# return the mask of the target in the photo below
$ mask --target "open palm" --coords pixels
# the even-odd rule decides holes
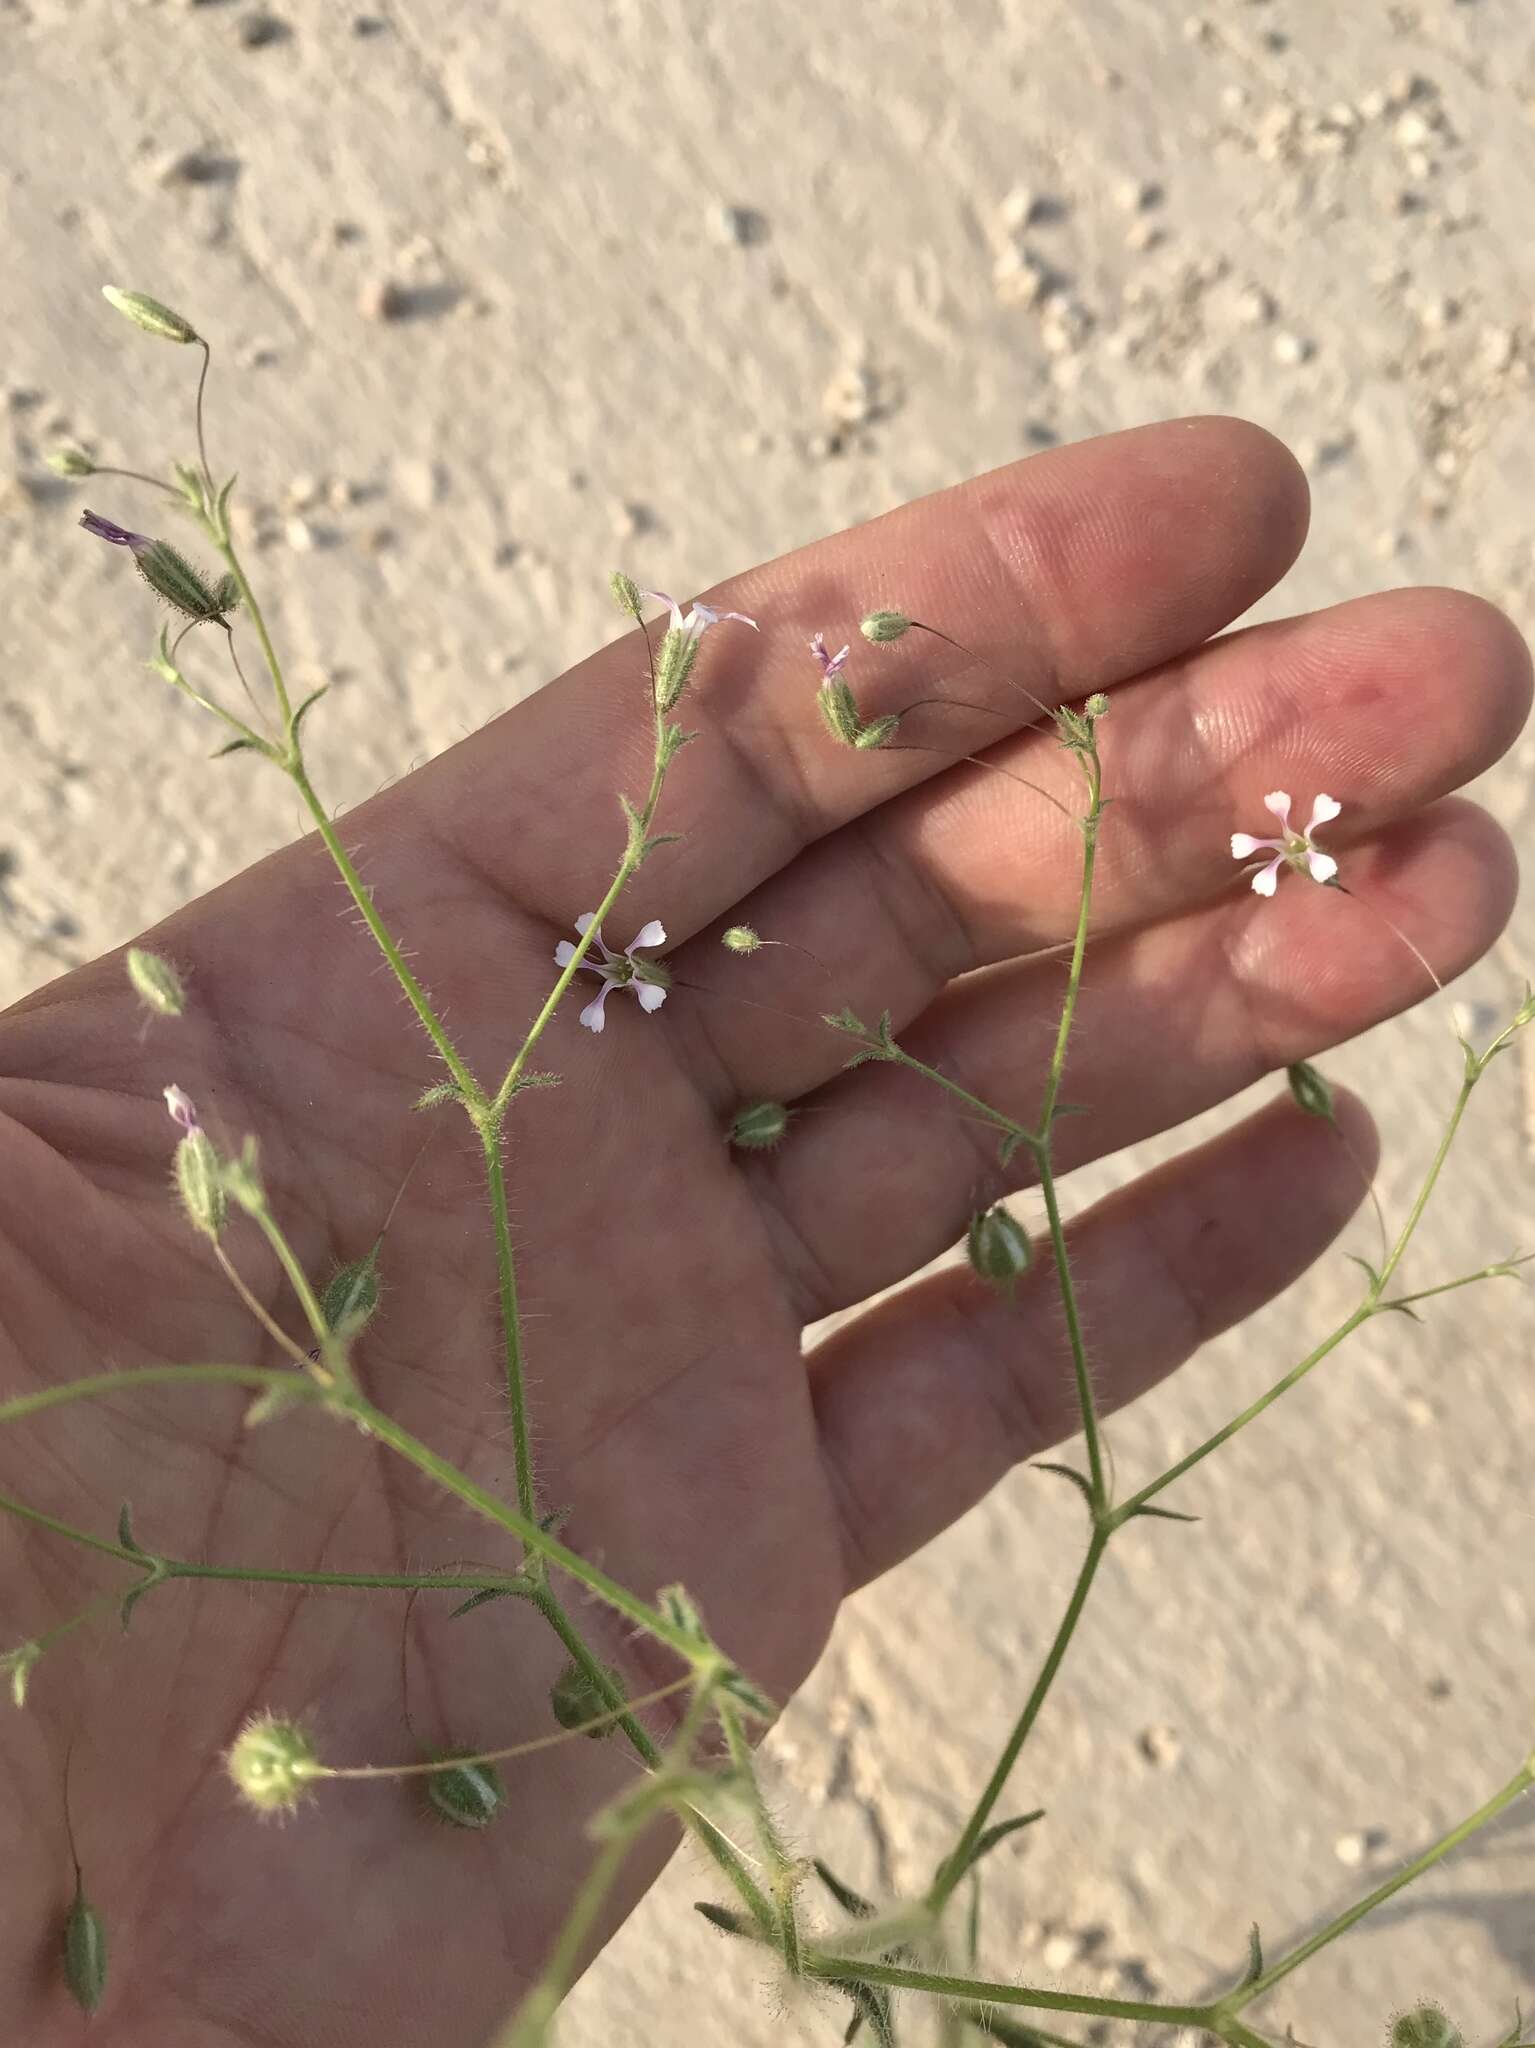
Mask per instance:
[[[1292,880],[1267,904],[1233,883],[1225,842],[1275,783],[1339,796],[1347,876],[1449,977],[1491,943],[1513,895],[1510,850],[1484,814],[1445,795],[1508,746],[1527,708],[1527,655],[1498,613],[1450,592],[1402,592],[1207,643],[1287,569],[1305,530],[1305,485],[1278,445],[1240,423],[1199,420],[1042,456],[738,579],[719,600],[757,616],[761,635],[722,626],[703,651],[660,827],[683,834],[641,869],[606,937],[664,922],[675,992],[654,1016],[618,993],[596,1038],[566,1003],[539,1050],[564,1083],[515,1103],[507,1141],[542,1507],[569,1510],[563,1538],[641,1594],[681,1579],[726,1648],[780,1700],[807,1674],[845,1594],[938,1532],[1012,1465],[1073,1427],[1051,1276],[1037,1269],[1013,1306],[949,1268],[882,1302],[802,1359],[803,1326],[912,1274],[1003,1189],[992,1138],[913,1077],[879,1065],[848,1074],[823,1010],[890,1011],[906,1045],[983,1097],[1032,1112],[1061,999],[1059,957],[1078,903],[1080,837],[1020,776],[1076,803],[1076,774],[1031,705],[1114,691],[1102,739],[1109,795],[1084,1004],[1060,1146],[1068,1166],[1152,1134],[1417,999],[1423,970],[1362,903]],[[409,1784],[332,1786],[287,1829],[261,1828],[235,1805],[218,1753],[254,1706],[305,1715],[334,1763],[407,1761],[400,1594],[176,1582],[48,1652],[25,1711],[2,1722],[0,2034],[46,2046],[80,2039],[55,1956],[72,1877],[60,1811],[67,1750],[78,1851],[113,1941],[104,2017],[120,2048],[335,2048],[481,2040],[538,1966],[588,1857],[583,1818],[636,1769],[619,1744],[576,1743],[509,1768],[507,1812],[483,1835],[442,1828]],[[150,935],[188,978],[190,1013],[144,1032],[118,959],[67,976],[0,1020],[0,1366],[4,1393],[159,1359],[281,1362],[169,1201],[164,1083],[179,1082],[221,1141],[256,1133],[274,1209],[315,1277],[367,1250],[410,1172],[384,1246],[384,1305],[356,1352],[369,1398],[487,1485],[510,1496],[510,1447],[478,1144],[455,1109],[408,1114],[439,1070],[313,838],[239,877]],[[604,893],[621,845],[616,793],[644,785],[650,738],[642,652],[626,638],[344,822],[376,900],[481,1076],[499,1076],[553,978],[553,946]],[[176,1388],[77,1406],[0,1434],[0,1490],[109,1539],[124,1498],[147,1549],[182,1558],[304,1571],[416,1572],[460,1560],[510,1567],[516,1552],[373,1443],[308,1411],[250,1431],[238,1391]],[[1351,1147],[1283,1103],[1088,1213],[1074,1234],[1105,1400],[1127,1400],[1301,1272],[1356,1204],[1369,1125],[1346,1105]],[[434,1594],[411,1617],[408,1706],[421,1743],[485,1747],[544,1733],[561,1649],[518,1601],[453,1620]],[[963,636],[986,665],[926,635],[867,653],[849,672],[867,713],[925,700],[888,754],[836,749],[816,718],[810,632],[838,633],[883,601]],[[34,1634],[130,1577],[121,1563],[0,1517],[6,1641]],[[723,1142],[732,1111],[762,1097],[803,1108],[780,1150],[743,1154]],[[638,1691],[658,1670],[606,1611],[576,1604],[581,1629]],[[228,1248],[271,1314],[303,1328],[260,1238],[236,1224]],[[734,958],[718,936],[740,920],[793,946]]]

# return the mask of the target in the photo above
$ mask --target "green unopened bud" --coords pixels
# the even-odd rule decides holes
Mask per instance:
[[[1317,1068],[1307,1062],[1295,1062],[1287,1068],[1287,1077],[1292,1096],[1299,1107],[1308,1114],[1331,1121],[1335,1121],[1333,1097],[1330,1086]]]
[[[34,1641],[29,1641],[0,1656],[0,1671],[8,1680],[13,1703],[18,1710],[24,1708],[32,1671],[42,1655],[42,1646]]]
[[[180,1140],[175,1152],[175,1182],[182,1207],[193,1227],[216,1241],[223,1231],[227,1218],[227,1200],[222,1167],[213,1143],[205,1131],[197,1127]]]
[[[63,1958],[65,1981],[77,2005],[87,2014],[95,2014],[105,1990],[107,1963],[105,1928],[101,1917],[86,1899],[77,1874],[76,1894],[64,1927]]]
[[[700,642],[696,634],[671,626],[663,637],[657,660],[655,688],[657,708],[664,714],[674,707],[683,693],[695,662]]]
[[[758,934],[750,926],[740,925],[729,928],[722,936],[722,943],[726,949],[739,954],[750,954],[760,949],[763,942]]]
[[[1109,699],[1105,693],[1099,692],[1091,695],[1085,702],[1084,709],[1086,715],[1096,720],[1107,714],[1109,707]]]
[[[114,286],[104,286],[101,293],[112,306],[144,331],[159,338],[182,344],[198,343],[202,339],[189,323],[171,309],[148,295],[124,290]]]
[[[639,618],[642,607],[641,594],[638,587],[628,575],[616,570],[610,575],[609,588],[615,602],[621,610],[631,617]]]
[[[881,609],[869,613],[860,621],[860,631],[867,640],[877,644],[890,642],[900,638],[909,630],[913,622],[906,614],[893,610]]]
[[[600,1726],[587,1728],[586,1724],[614,1711],[599,1686],[578,1664],[571,1662],[565,1666],[551,1688],[550,1703],[555,1720],[565,1729],[583,1728],[590,1739],[602,1739],[613,1732],[617,1724],[610,1718]],[[605,1672],[609,1682],[622,1698],[623,1689],[616,1671],[608,1667]]]
[[[126,957],[127,972],[134,990],[147,1008],[160,1015],[181,1017],[186,1007],[185,989],[174,967],[162,957],[141,948],[129,947]]]
[[[375,1245],[364,1257],[339,1268],[326,1287],[320,1304],[328,1327],[339,1337],[348,1338],[356,1335],[371,1321],[378,1307],[380,1295],[378,1268],[379,1245]]]
[[[73,446],[66,446],[49,452],[44,459],[47,467],[60,477],[73,478],[89,476],[97,473],[97,466],[83,450]]]
[[[428,1801],[435,1814],[450,1825],[463,1829],[482,1830],[493,1822],[505,1801],[504,1784],[494,1764],[479,1762],[462,1762],[449,1769],[432,1772],[425,1780]]]
[[[258,1812],[279,1814],[294,1811],[307,1796],[314,1781],[324,1773],[313,1744],[303,1729],[270,1713],[261,1713],[249,1720],[225,1756],[226,1771],[243,1799]]]
[[[876,750],[885,746],[895,737],[900,725],[900,716],[892,714],[873,720],[862,726],[854,741],[854,745],[861,750]]]
[[[790,1113],[784,1105],[769,1101],[763,1101],[740,1109],[733,1119],[730,1132],[730,1143],[741,1149],[770,1149],[780,1141],[786,1131]]]
[[[224,1188],[231,1199],[248,1214],[258,1215],[266,1208],[266,1195],[259,1168],[259,1148],[254,1136],[248,1134],[242,1143],[239,1157],[224,1162],[222,1174]]]
[[[1010,1293],[1018,1280],[1028,1271],[1033,1255],[1032,1242],[1027,1231],[1006,1208],[997,1205],[972,1217],[967,1236],[967,1255],[974,1271],[993,1286]]]
[[[842,744],[856,746],[864,726],[849,686],[839,678],[832,677],[823,682],[817,693],[817,702],[824,721],[832,736]]]
[[[1422,2005],[1398,2017],[1393,2023],[1389,2038],[1391,2048],[1464,2048],[1464,2040],[1461,2033],[1437,2006]]]

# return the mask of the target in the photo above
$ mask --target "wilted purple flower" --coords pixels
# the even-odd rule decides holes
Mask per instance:
[[[817,631],[810,642],[810,650],[821,666],[823,679],[828,681],[839,675],[845,666],[850,653],[850,646],[844,645],[836,655],[830,655],[827,650],[824,635]]]
[[[197,1111],[190,1097],[177,1084],[164,1087],[163,1094],[170,1115],[182,1130],[189,1134],[200,1128]]]
[[[638,948],[652,948],[666,943],[666,931],[658,920],[647,921],[624,951],[615,953],[606,947],[599,928],[593,935],[593,951],[601,955],[600,960],[589,956],[582,960],[581,969],[601,976],[602,987],[580,1014],[580,1022],[591,1031],[600,1033],[605,1027],[604,1004],[614,988],[632,987],[643,1010],[653,1012],[662,1005],[668,992],[669,976],[663,964],[638,961],[632,957]],[[558,967],[565,968],[575,956],[576,948],[571,941],[560,941],[553,956]],[[576,921],[577,932],[584,936],[593,925],[594,913],[583,913]]]
[[[129,547],[136,555],[142,555],[157,544],[152,537],[137,533],[123,527],[108,519],[89,510],[84,510],[79,524],[94,536],[113,544]]]
[[[1244,832],[1231,835],[1231,856],[1243,861],[1259,850],[1272,850],[1275,857],[1252,876],[1252,889],[1268,897],[1276,892],[1279,869],[1285,865],[1308,872],[1313,880],[1322,884],[1332,879],[1339,869],[1335,858],[1313,846],[1313,833],[1339,816],[1342,805],[1328,794],[1317,795],[1309,821],[1302,832],[1290,825],[1290,795],[1277,789],[1264,796],[1264,804],[1279,823],[1282,838],[1258,838]]]

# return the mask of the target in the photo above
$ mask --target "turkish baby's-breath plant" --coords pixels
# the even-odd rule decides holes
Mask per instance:
[[[227,1748],[225,1774],[251,1815],[281,1818],[323,1801],[327,1784],[422,1780],[429,1809],[450,1829],[479,1834],[518,1808],[519,1768],[551,1745],[621,1736],[640,1767],[630,1787],[598,1816],[590,1870],[536,1983],[506,2027],[505,2048],[532,2048],[544,2038],[635,1836],[663,1812],[696,1835],[734,1897],[698,1906],[712,1925],[801,1984],[835,1994],[846,2032],[887,2048],[932,2013],[945,2043],[983,2039],[1071,2048],[1056,2021],[1161,2025],[1247,2048],[1269,2041],[1246,2016],[1278,1984],[1498,1816],[1535,1783],[1535,1754],[1526,1755],[1499,1790],[1397,1873],[1278,1957],[1267,1958],[1257,1929],[1224,1994],[1192,2002],[1105,1998],[974,1975],[976,1915],[986,1860],[1044,1818],[1042,1809],[998,1816],[1018,1761],[1044,1709],[1111,1543],[1141,1518],[1191,1520],[1165,1498],[1182,1479],[1376,1317],[1518,1267],[1510,1259],[1408,1294],[1392,1288],[1472,1097],[1495,1058],[1535,1016],[1535,994],[1481,1050],[1459,1035],[1460,1088],[1413,1205],[1372,1266],[1356,1305],[1256,1400],[1167,1468],[1119,1492],[1105,1441],[1057,1186],[1055,1137],[1090,928],[1096,858],[1109,813],[1098,734],[1110,701],[1033,705],[1077,771],[1080,892],[1059,1017],[1040,1098],[1029,1114],[986,1102],[902,1046],[887,1012],[872,1023],[819,992],[825,1028],[849,1042],[848,1063],[902,1066],[994,1136],[1000,1168],[1026,1151],[1046,1214],[1041,1245],[1005,1205],[980,1207],[963,1243],[972,1269],[1007,1302],[1041,1257],[1050,1261],[1070,1347],[1086,1466],[1044,1465],[1069,1480],[1087,1513],[1083,1561],[1044,1660],[957,1835],[917,1897],[876,1910],[819,1857],[792,1852],[759,1784],[751,1739],[774,1705],[717,1645],[685,1589],[631,1590],[560,1538],[561,1515],[541,1511],[503,1157],[508,1111],[522,1091],[557,1080],[530,1065],[548,1024],[581,976],[580,1024],[602,1034],[610,999],[626,994],[652,1020],[678,988],[661,953],[668,933],[653,917],[615,949],[603,928],[649,855],[672,835],[658,829],[669,770],[688,743],[710,744],[707,698],[698,696],[700,731],[674,716],[695,685],[706,636],[723,626],[773,632],[773,622],[677,601],[615,572],[611,595],[634,622],[659,605],[667,616],[658,642],[644,629],[653,769],[642,801],[620,796],[622,844],[608,889],[553,951],[553,978],[503,1072],[476,1072],[409,964],[408,937],[387,925],[310,778],[303,738],[320,692],[295,703],[230,525],[234,481],[211,468],[203,411],[212,349],[188,321],[150,296],[107,288],[108,302],[148,336],[200,352],[194,416],[198,460],[165,477],[102,465],[80,448],[58,449],[50,464],[62,478],[117,477],[155,488],[193,524],[207,558],[88,510],[84,530],[124,553],[177,621],[161,630],[149,667],[220,724],[224,753],[245,754],[289,780],[443,1072],[416,1107],[461,1113],[478,1140],[499,1279],[503,1391],[510,1423],[510,1485],[495,1490],[446,1459],[363,1393],[351,1352],[379,1309],[388,1218],[368,1251],[319,1282],[306,1272],[267,1193],[254,1140],[216,1137],[174,1080],[163,1091],[178,1136],[167,1150],[168,1195],[288,1362],[280,1368],[168,1364],[94,1375],[0,1403],[0,1424],[136,1387],[241,1386],[253,1426],[288,1410],[358,1430],[522,1547],[514,1571],[304,1573],[209,1564],[146,1550],[124,1505],[114,1544],[4,1496],[0,1508],[43,1531],[112,1556],[131,1573],[127,1591],[104,1603],[127,1623],[136,1604],[171,1579],[259,1580],[404,1595],[456,1589],[461,1617],[513,1597],[543,1617],[565,1654],[548,1699],[554,1732],[487,1750],[425,1749],[406,1762],[331,1763],[310,1727],[272,1710],[254,1712]],[[1264,800],[1277,831],[1231,834],[1230,849],[1265,898],[1281,885],[1345,888],[1336,857],[1315,843],[1343,806],[1319,793],[1303,828],[1291,823],[1291,797],[1277,789]],[[882,692],[877,667],[853,680],[853,641],[834,652],[814,634],[814,702],[827,744],[872,754],[901,745],[907,707],[869,711]],[[640,1696],[588,1643],[560,1588],[567,1583],[671,1654],[679,1675]],[[106,1989],[106,1921],[87,1895],[69,1829],[76,1888],[61,1934],[62,1975],[79,2006],[93,2013]],[[234,1214],[253,1222],[279,1262],[306,1333],[296,1341],[248,1289],[223,1244]],[[127,976],[157,1033],[196,1013],[197,996],[172,961],[132,947]],[[794,1143],[795,1110],[761,1099],[738,1106],[722,1136],[744,1152]],[[1422,2003],[1386,2023],[1392,2048],[1463,2048],[1463,2035],[1435,2004]],[[18,1709],[52,1641],[100,1618],[99,1601],[0,1658]],[[964,647],[945,630],[883,605],[857,622],[862,658],[916,633]],[[183,669],[182,648],[199,628],[214,628],[244,709]],[[770,947],[804,955],[822,977],[834,972],[794,936],[731,923],[722,947],[743,964]],[[1328,1082],[1311,1064],[1296,1064],[1287,1077],[1300,1108],[1337,1126]],[[241,663],[237,632],[255,644],[266,677],[264,712]],[[658,1741],[640,1713],[669,1698],[671,1733]],[[1524,2040],[1518,2016],[1500,2048]]]

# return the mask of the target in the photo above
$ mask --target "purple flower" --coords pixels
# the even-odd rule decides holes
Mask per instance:
[[[827,651],[824,635],[817,631],[810,643],[810,650],[820,664],[824,680],[830,680],[840,674],[846,664],[851,648],[845,644],[836,655],[830,655]]]
[[[153,538],[127,529],[89,510],[82,512],[80,523],[83,528],[96,537],[113,544],[129,547],[137,556],[156,546]]]
[[[668,972],[662,964],[637,961],[633,956],[637,949],[665,945],[667,932],[658,920],[647,921],[624,951],[615,953],[606,947],[599,928],[593,935],[593,952],[601,954],[601,960],[588,956],[581,961],[581,970],[595,973],[602,978],[602,987],[580,1014],[580,1022],[591,1031],[600,1033],[605,1027],[604,1004],[614,988],[631,987],[644,1011],[655,1012],[665,1000],[669,984]],[[560,941],[555,950],[555,963],[563,969],[573,960],[577,947],[570,941]],[[576,929],[583,937],[593,925],[594,913],[585,913],[576,920]]]
[[[1276,789],[1263,797],[1264,804],[1280,825],[1282,838],[1259,838],[1243,832],[1231,835],[1231,856],[1242,861],[1262,849],[1274,852],[1274,858],[1252,876],[1252,889],[1267,897],[1275,894],[1280,867],[1289,865],[1299,872],[1305,869],[1318,884],[1331,880],[1339,872],[1335,858],[1313,846],[1313,833],[1339,816],[1342,805],[1328,794],[1318,794],[1305,830],[1297,831],[1290,822],[1290,794]]]

